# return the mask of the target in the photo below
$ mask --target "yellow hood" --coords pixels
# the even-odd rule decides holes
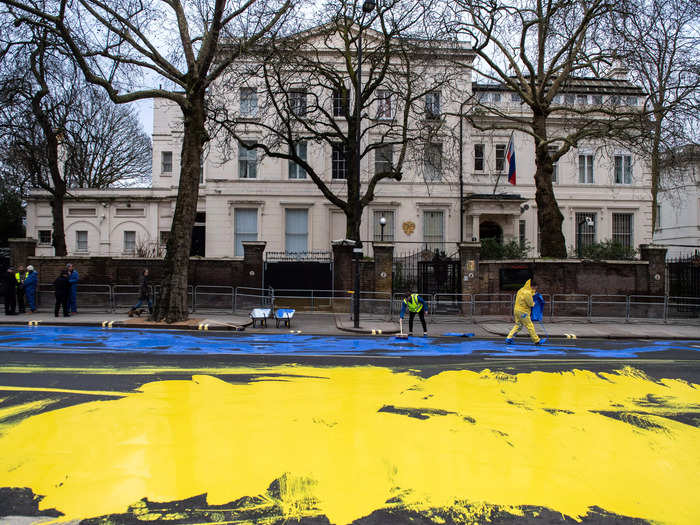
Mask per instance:
[[[514,310],[526,313],[529,313],[531,308],[534,304],[532,296],[534,292],[531,287],[531,281],[532,280],[528,279],[522,288],[517,292],[514,308]]]

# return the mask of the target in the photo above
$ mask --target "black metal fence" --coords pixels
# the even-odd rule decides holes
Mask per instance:
[[[403,254],[395,254],[393,262],[393,272],[392,289],[396,293],[414,292],[427,295],[440,294],[451,294],[461,292],[460,281],[460,265],[458,253],[450,253],[440,250],[430,250],[426,248],[420,248]]]
[[[668,260],[666,265],[668,278],[668,294],[672,296],[681,297],[700,297],[700,254],[697,253],[691,256]]]

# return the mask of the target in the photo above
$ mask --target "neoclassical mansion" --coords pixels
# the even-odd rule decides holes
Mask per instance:
[[[470,69],[466,67],[456,75],[458,85],[425,98],[431,112],[443,115],[444,138],[431,145],[433,174],[428,178],[419,160],[405,166],[403,180],[379,182],[374,201],[364,210],[361,239],[394,241],[398,253],[426,246],[452,252],[456,243],[490,237],[529,242],[532,256],[538,256],[538,233],[534,178],[534,149],[532,137],[516,131],[513,138],[517,155],[517,186],[506,184],[506,150],[510,131],[479,132],[463,120],[462,135],[458,133],[462,101],[472,98],[509,112],[526,113],[520,99],[502,86],[473,83]],[[212,258],[242,258],[242,241],[266,240],[266,252],[331,252],[331,241],[346,237],[345,215],[325,198],[304,171],[289,161],[271,158],[241,147],[224,155],[216,141],[210,143],[204,158],[191,255]],[[125,256],[161,253],[170,230],[178,184],[182,133],[180,109],[167,99],[154,100],[152,187],[106,190],[73,189],[65,207],[66,242],[70,254]],[[565,219],[564,232],[571,253],[580,244],[612,239],[634,247],[651,241],[650,175],[647,160],[617,146],[591,142],[570,150],[555,166],[554,179],[555,194]],[[642,93],[620,77],[594,81],[579,80],[554,101],[558,104],[585,107],[613,101],[631,107],[642,104]],[[38,240],[36,255],[51,255],[51,210],[47,193],[33,191],[27,204],[27,236]],[[343,193],[343,163],[331,149],[311,143],[303,151],[316,170],[324,173],[331,187]],[[240,105],[240,112],[255,118],[258,92],[246,86],[231,95],[230,104]],[[378,151],[362,165],[363,179],[392,160]],[[466,45],[458,50],[466,64],[474,57]],[[460,173],[464,198],[460,207]]]

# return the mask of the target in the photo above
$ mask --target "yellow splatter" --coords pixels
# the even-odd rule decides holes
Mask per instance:
[[[663,416],[680,411],[700,414],[700,389],[681,380],[654,381],[632,369],[602,375],[579,369],[562,373],[531,372],[511,375],[498,372],[447,371],[426,379],[377,367],[321,368],[286,366],[260,369],[238,368],[226,372],[257,375],[254,382],[233,385],[210,375],[194,375],[191,380],[153,381],[119,399],[84,403],[31,417],[9,428],[0,439],[0,486],[30,487],[43,496],[42,508],[57,508],[70,520],[121,512],[143,497],[153,501],[172,501],[207,492],[210,505],[264,493],[270,482],[285,475],[281,506],[290,518],[311,505],[335,523],[348,523],[383,507],[400,491],[402,502],[410,508],[438,508],[462,499],[508,509],[524,505],[547,507],[572,517],[584,516],[593,505],[609,512],[667,523],[694,523],[700,512],[700,502],[695,494],[700,463],[700,429]]]

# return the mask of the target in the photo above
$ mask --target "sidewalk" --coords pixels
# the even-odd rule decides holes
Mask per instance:
[[[114,328],[132,328],[198,330],[218,330],[235,331],[245,329],[246,333],[287,333],[291,330],[313,335],[393,335],[399,332],[398,319],[394,322],[380,319],[361,319],[361,328],[355,329],[352,320],[348,314],[298,313],[293,318],[291,328],[281,326],[276,329],[274,319],[269,319],[266,327],[253,327],[250,318],[240,314],[201,312],[194,312],[187,321],[173,324],[153,323],[144,318],[129,318],[125,312],[82,312],[69,317],[54,317],[51,311],[11,316],[0,315],[0,325],[26,325],[30,322],[36,322],[40,325],[63,326],[84,326]],[[665,323],[657,321],[644,322],[638,321],[628,323],[610,320],[589,322],[585,320],[568,319],[555,322],[545,322],[544,327],[549,338],[565,338],[569,337],[605,339],[612,338],[651,339],[700,339],[700,323]],[[449,333],[470,334],[477,338],[504,338],[512,327],[512,323],[502,319],[487,318],[470,320],[456,318],[447,320],[443,318],[428,323],[428,334],[432,337],[442,336]],[[414,334],[421,335],[420,321],[415,319]],[[536,322],[536,329],[541,336],[545,334],[540,324]],[[407,320],[403,330],[407,333]],[[524,329],[520,335],[526,336]]]

